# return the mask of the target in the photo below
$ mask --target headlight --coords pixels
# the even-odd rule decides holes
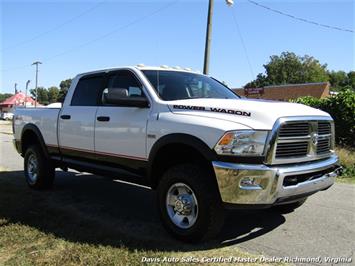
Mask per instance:
[[[268,133],[268,131],[262,131],[245,130],[241,131],[235,131],[227,132],[219,141],[215,147],[215,151],[220,155],[226,155],[247,156],[259,156],[263,155],[264,151],[265,144]]]

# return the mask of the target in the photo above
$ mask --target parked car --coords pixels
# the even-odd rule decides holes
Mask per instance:
[[[9,112],[5,112],[1,113],[1,119],[4,120],[12,120],[14,115],[13,113]]]
[[[61,108],[22,109],[16,111],[14,122],[14,143],[17,150],[24,158],[24,172],[28,185],[36,190],[50,187],[53,183],[56,167],[69,168],[101,175],[111,176],[156,189],[160,216],[164,226],[173,236],[185,241],[198,241],[215,236],[223,224],[224,208],[241,208],[248,209],[277,207],[289,210],[297,208],[312,194],[329,188],[333,183],[339,167],[338,158],[334,151],[334,124],[329,114],[300,104],[253,100],[241,98],[219,81],[210,77],[187,70],[140,66],[109,69],[80,74],[74,79]]]

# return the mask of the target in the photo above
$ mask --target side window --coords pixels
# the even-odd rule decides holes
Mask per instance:
[[[95,76],[93,77],[85,77],[80,79],[76,87],[72,98],[71,105],[74,106],[96,106],[98,102],[98,97],[99,95],[102,91],[104,83],[104,79],[103,76]]]
[[[129,97],[143,97],[145,96],[142,89],[142,85],[140,83],[136,78],[132,72],[124,70],[122,71],[116,72],[112,74],[109,74],[107,81],[107,85],[105,89],[103,91],[101,99],[104,99],[104,94],[108,92],[108,89],[126,89]]]

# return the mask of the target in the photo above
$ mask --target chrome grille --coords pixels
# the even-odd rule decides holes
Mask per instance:
[[[308,117],[292,117],[288,118],[282,118],[278,120],[270,137],[270,149],[267,154],[266,159],[266,163],[276,164],[293,163],[309,161],[329,157],[333,151],[332,150],[334,146],[333,134],[334,130],[333,122],[330,118],[322,117],[318,119],[313,119],[307,120]]]
[[[318,124],[318,134],[321,135],[331,134],[331,124],[329,122],[319,121]]]
[[[309,123],[305,122],[293,122],[291,123],[282,125],[280,128],[278,136],[281,137],[303,136],[305,136],[309,135]]]
[[[328,153],[330,149],[330,140],[329,138],[326,138],[318,140],[317,147],[317,154],[321,154]]]
[[[308,151],[308,141],[302,141],[304,142],[286,143],[279,143],[277,147],[276,154],[276,158],[298,157],[302,157],[307,155]]]

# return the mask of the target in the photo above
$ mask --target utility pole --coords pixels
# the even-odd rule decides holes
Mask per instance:
[[[37,61],[33,63],[32,64],[32,65],[36,65],[36,74],[35,89],[36,96],[35,99],[35,107],[37,106],[38,90],[37,91],[38,87],[38,65],[43,63],[39,62],[41,61]]]
[[[28,86],[30,82],[30,81],[29,79],[26,83],[25,96],[25,108],[27,108],[27,98]]]
[[[207,21],[206,35],[205,46],[204,62],[203,73],[207,75],[209,73],[209,69],[210,51],[210,47],[212,36],[211,37],[212,31],[212,20],[213,12],[214,0],[209,0],[208,14]]]
[[[15,94],[17,94],[17,83],[15,83],[14,86]]]
[[[212,37],[212,22],[213,12],[214,0],[209,0],[208,14],[207,21],[206,36],[205,45],[204,62],[203,73],[207,75],[208,73],[209,75],[209,70],[210,52],[210,48]],[[232,6],[234,2],[233,0],[226,0],[226,4],[229,6]]]

